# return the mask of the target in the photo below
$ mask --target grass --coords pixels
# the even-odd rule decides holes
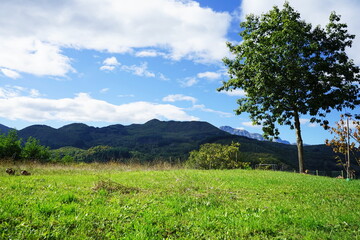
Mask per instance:
[[[18,167],[31,171],[32,176],[9,176],[5,174],[6,163],[0,167],[0,239],[360,239],[360,180],[348,182],[344,180],[282,172],[243,170],[212,170],[204,171],[173,168],[169,165],[157,166],[129,166],[113,164],[96,164],[69,166],[49,165],[23,165]]]

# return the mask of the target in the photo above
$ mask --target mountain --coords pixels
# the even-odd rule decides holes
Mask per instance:
[[[229,126],[221,126],[220,129],[233,135],[243,136],[246,137],[254,139],[261,141],[266,141],[261,134],[255,133],[251,133],[245,130],[241,129],[236,129]],[[285,140],[283,140],[280,138],[276,139],[274,139],[274,142],[285,144],[289,144],[291,143]]]
[[[194,121],[183,122],[173,121],[160,121],[155,119],[143,124],[134,124],[126,126],[118,124],[100,128],[88,126],[84,124],[78,123],[70,124],[57,129],[44,125],[33,125],[18,131],[18,135],[24,140],[31,136],[40,140],[41,144],[51,147],[53,149],[59,149],[68,146],[83,149],[88,149],[96,146],[103,145],[121,149],[122,151],[126,151],[128,155],[144,161],[155,161],[160,160],[171,161],[182,161],[186,160],[190,151],[198,149],[200,145],[207,143],[214,143],[229,144],[232,142],[240,142],[241,157],[244,161],[251,162],[253,166],[258,163],[275,163],[287,166],[288,169],[297,169],[298,164],[297,159],[297,150],[296,146],[266,141],[260,141],[247,137],[255,135],[239,136],[233,135],[218,128],[206,122]],[[324,145],[304,146],[305,165],[307,169],[330,170],[339,170],[335,160],[331,148]]]
[[[12,129],[13,128],[10,128],[4,125],[0,124],[0,134],[7,133],[8,131]]]
[[[19,137],[26,139],[31,136],[40,140],[41,144],[48,146],[53,149],[69,146],[85,149],[100,145],[105,145],[115,147],[121,147],[129,149],[129,151],[136,151],[151,156],[155,157],[159,156],[164,157],[179,156],[183,157],[189,152],[199,146],[199,144],[211,138],[217,137],[227,136],[231,134],[226,133],[206,122],[190,121],[192,122],[164,121],[160,121],[155,119],[143,124],[133,124],[128,126],[124,126],[119,124],[100,128],[88,126],[84,124],[78,123],[67,125],[57,129],[42,125],[33,125],[18,131]]]

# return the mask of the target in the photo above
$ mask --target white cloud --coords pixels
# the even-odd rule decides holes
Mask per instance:
[[[126,97],[135,97],[135,95],[133,94],[125,94],[121,95],[119,95],[117,96],[123,98]]]
[[[311,123],[310,120],[310,119],[301,118],[300,120],[300,124],[305,125],[308,127],[318,127],[319,125],[315,123]]]
[[[22,96],[23,95],[25,94],[26,96],[33,97],[38,97],[42,95],[38,90],[34,89],[28,89],[23,87],[17,86],[12,86],[8,85],[4,87],[0,87],[0,100],[1,98],[5,99]]]
[[[142,63],[139,65],[129,65],[131,66],[121,64],[117,61],[116,57],[109,57],[111,58],[106,58],[103,62],[104,65],[100,67],[100,70],[111,71],[115,70],[118,66],[120,70],[131,73],[132,74],[143,77],[147,77],[151,78],[156,76],[156,74],[148,70],[148,63],[146,62]],[[159,78],[163,80],[167,80],[167,79],[163,74],[159,73]]]
[[[100,67],[100,70],[107,71],[111,71],[115,70],[115,66],[112,66],[104,65]]]
[[[209,72],[198,73],[197,76],[199,78],[205,78],[210,80],[214,80],[219,79],[222,75],[221,73],[215,72],[211,72],[207,71]]]
[[[136,51],[135,56],[140,57],[154,57],[161,56],[165,56],[167,55],[162,52],[161,52],[154,50],[145,50],[141,51],[137,52]]]
[[[30,89],[29,93],[31,97],[40,97],[41,96],[40,92],[36,89]]]
[[[109,91],[111,89],[107,88],[104,88],[100,90],[100,93],[105,93]]]
[[[8,69],[2,68],[4,69],[0,69],[1,72],[6,76],[13,79],[16,79],[21,77],[21,75],[15,71]]]
[[[117,61],[116,57],[109,57],[111,58],[106,58],[103,62],[104,65],[100,67],[100,70],[108,71],[112,71],[115,70],[116,66],[122,65]]]
[[[116,105],[100,100],[92,98],[89,94],[84,93],[80,93],[73,98],[54,99],[40,98],[33,98],[25,96],[16,96],[6,99],[4,98],[0,99],[0,117],[12,120],[23,120],[33,122],[52,120],[83,122],[92,122],[96,121],[126,123],[143,123],[151,119],[187,121],[188,120],[198,120],[198,118],[189,115],[182,109],[169,104],[159,104],[147,102],[136,102],[120,105]]]
[[[224,91],[219,92],[225,94],[227,94],[225,95],[232,96],[244,97],[246,96],[246,92],[242,89],[232,89],[234,90]]]
[[[205,105],[201,104],[197,105],[195,105],[191,108],[194,110],[199,110],[205,112],[213,113],[221,116],[222,117],[232,117],[233,115],[233,114],[225,112],[215,110],[207,108],[206,107]]]
[[[53,44],[36,39],[32,37],[25,37],[19,36],[15,37],[9,36],[4,31],[4,24],[2,24],[2,30],[0,30],[0,36],[8,36],[0,38],[0,67],[2,68],[11,69],[12,71],[28,73],[40,76],[44,75],[57,76],[64,76],[69,72],[73,72],[75,71],[71,66],[71,60],[69,57],[62,55],[60,48]],[[0,11],[0,24],[3,22],[1,10],[3,10],[3,6]]]
[[[198,100],[195,98],[190,96],[186,96],[181,94],[176,94],[172,95],[169,95],[163,98],[162,101],[167,102],[185,101],[189,101],[193,103],[193,104]]]
[[[242,122],[241,124],[247,127],[254,128],[262,128],[262,126],[260,125],[254,125],[253,122],[249,121],[245,122]]]
[[[24,1],[2,0],[0,11],[0,36],[7,36],[0,39],[0,68],[6,68],[14,71],[40,75],[63,76],[72,71],[71,60],[60,51],[65,48],[76,49],[86,49],[114,53],[124,53],[146,48],[156,48],[165,54],[164,56],[174,60],[189,59],[200,62],[211,62],[218,61],[229,52],[225,45],[227,32],[231,21],[231,14],[224,12],[216,12],[208,8],[201,8],[198,2],[190,0],[183,1],[175,0],[135,0],[129,1],[107,0],[100,1],[94,0],[38,1]],[[152,56],[155,52],[143,52],[139,56]]]
[[[167,81],[170,79],[168,78],[164,75],[165,74],[160,73],[158,73],[158,77],[162,80]]]
[[[121,64],[117,61],[116,57],[109,57],[111,58],[106,58],[103,62],[104,65],[111,66],[116,66]]]
[[[352,48],[348,50],[349,56],[355,60],[355,63],[360,64],[360,22],[358,19],[358,15],[360,11],[360,1],[348,0],[337,1],[335,0],[289,0],[290,5],[301,14],[301,18],[311,23],[315,26],[320,24],[323,28],[329,21],[329,16],[332,11],[336,11],[336,13],[341,15],[341,21],[348,24],[349,33],[356,35]],[[244,19],[245,15],[252,13],[259,15],[268,11],[275,5],[282,7],[285,1],[281,0],[243,0],[241,4],[241,19]]]
[[[132,73],[133,74],[138,76],[151,77],[155,77],[155,74],[152,72],[148,71],[147,63],[146,62],[139,65],[130,65],[132,66],[123,65],[121,66],[121,70]]]
[[[198,81],[196,77],[190,77],[186,78],[182,80],[180,80],[180,83],[182,87],[190,87],[196,84],[197,82],[198,84]]]

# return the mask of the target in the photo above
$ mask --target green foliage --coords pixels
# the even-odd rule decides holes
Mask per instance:
[[[37,160],[41,162],[44,162],[49,161],[50,157],[51,156],[49,147],[46,147],[41,145],[39,140],[38,140],[33,137],[29,137],[23,148],[22,147],[21,156],[22,158],[28,160]]]
[[[240,35],[243,40],[239,46],[228,43],[229,51],[234,54],[235,59],[225,58],[224,62],[228,69],[230,80],[224,83],[218,90],[230,91],[234,89],[241,88],[246,92],[246,96],[238,100],[237,114],[248,112],[254,124],[262,125],[265,137],[280,135],[276,125],[289,125],[291,129],[296,129],[299,155],[299,169],[303,171],[303,161],[302,157],[303,147],[300,126],[300,115],[307,114],[312,116],[311,122],[321,123],[325,128],[329,125],[325,117],[333,109],[340,110],[347,108],[354,109],[356,105],[360,104],[359,67],[354,65],[353,61],[348,58],[345,49],[350,47],[355,36],[347,33],[347,24],[339,23],[341,17],[331,12],[329,25],[324,29],[319,26],[314,28],[309,24],[300,19],[300,15],[286,2],[282,11],[277,7],[260,16],[249,15],[240,25],[242,29]]]
[[[64,163],[71,162],[101,162],[118,161],[122,161],[131,157],[130,152],[123,148],[119,147],[101,146],[101,145],[90,148],[86,150],[81,149],[72,147],[65,147],[58,149],[52,151],[52,157],[54,162],[60,162]]]
[[[246,162],[242,162],[240,158],[239,143],[233,143],[230,145],[225,145],[214,143],[208,143],[200,146],[200,149],[191,151],[187,164],[190,167],[198,169],[227,169],[242,168],[246,168],[250,167],[250,163]]]
[[[18,136],[16,130],[10,130],[6,135],[2,134],[0,136],[0,158],[8,158],[19,159],[20,157],[22,148],[21,147],[21,138],[20,140]]]
[[[355,180],[348,182],[344,180],[282,172],[233,170],[208,170],[120,171],[116,168],[108,168],[105,172],[106,165],[96,164],[96,169],[87,164],[83,169],[68,166],[40,165],[31,164],[32,177],[10,177],[4,174],[7,166],[0,165],[0,239],[291,239],[295,240],[306,239],[360,239],[359,211],[360,181]]]
[[[1,134],[0,137],[0,159],[7,159],[5,158],[32,160],[38,160],[42,162],[47,162],[50,158],[50,151],[49,147],[47,147],[40,145],[40,141],[30,136],[23,146],[22,141],[19,137],[16,130],[10,130],[7,135]]]

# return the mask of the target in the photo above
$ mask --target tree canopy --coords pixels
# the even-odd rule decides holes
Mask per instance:
[[[227,67],[230,78],[218,90],[231,91],[238,88],[243,89],[246,95],[238,100],[239,107],[236,111],[237,115],[247,111],[254,124],[262,125],[265,137],[276,136],[280,134],[277,125],[287,125],[296,130],[299,162],[299,171],[304,172],[303,151],[303,143],[301,134],[300,115],[311,115],[311,122],[316,122],[327,128],[329,124],[325,117],[332,110],[354,109],[360,103],[359,82],[360,78],[359,69],[347,55],[345,51],[347,47],[351,47],[354,36],[348,33],[346,24],[340,22],[340,16],[333,12],[330,16],[328,25],[324,28],[317,26],[313,28],[311,24],[301,20],[300,15],[286,2],[281,10],[276,6],[268,12],[260,16],[248,15],[245,21],[240,24],[242,41],[239,45],[228,44],[229,49],[235,58],[225,58],[224,62]]]

